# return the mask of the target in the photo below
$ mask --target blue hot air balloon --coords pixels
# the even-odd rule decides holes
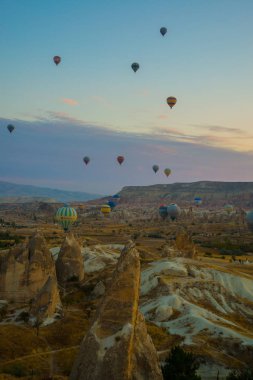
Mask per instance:
[[[168,215],[168,213],[167,206],[163,204],[162,203],[159,207],[159,215],[160,215],[162,219],[166,219]]]

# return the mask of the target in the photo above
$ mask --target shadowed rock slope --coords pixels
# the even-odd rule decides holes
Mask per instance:
[[[138,311],[140,271],[139,253],[130,242],[127,247],[123,250],[112,278],[111,284],[99,308],[89,331],[84,339],[78,356],[75,362],[70,378],[72,380],[100,380],[104,379],[119,380],[162,380],[162,376],[159,365],[157,354],[151,339],[147,333],[144,318]]]
[[[8,301],[29,303],[30,301],[34,302],[32,309],[32,313],[39,309],[44,310],[42,314],[51,317],[61,304],[57,284],[55,268],[55,264],[43,236],[37,233],[29,240],[28,245],[19,246],[0,256],[0,298]]]

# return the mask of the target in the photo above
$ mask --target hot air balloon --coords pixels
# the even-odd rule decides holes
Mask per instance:
[[[160,215],[162,219],[166,219],[168,215],[168,213],[167,206],[163,204],[159,206],[159,215]]]
[[[53,59],[54,62],[57,66],[61,61],[61,57],[59,56],[54,56]]]
[[[107,203],[107,204],[111,209],[112,211],[117,205],[117,203],[111,200],[110,199]]]
[[[175,105],[177,101],[178,100],[174,97],[171,96],[167,98],[167,104],[171,107],[169,108],[173,108],[174,104]]]
[[[224,206],[224,210],[229,214],[231,214],[234,210],[234,209],[233,205],[227,204]]]
[[[7,127],[7,128],[11,134],[14,130],[15,128],[13,125],[9,124]]]
[[[167,28],[165,27],[161,27],[160,29],[160,33],[162,34],[163,37],[167,32]]]
[[[247,212],[246,215],[246,220],[248,227],[251,232],[253,232],[253,210],[251,210]]]
[[[171,173],[171,169],[167,168],[165,169],[164,170],[164,174],[168,177]]]
[[[90,162],[90,158],[87,156],[86,155],[83,159],[83,160],[86,165]]]
[[[102,205],[100,210],[103,214],[105,216],[109,216],[109,215],[111,211],[111,207],[107,204],[103,205]]]
[[[124,161],[124,156],[118,156],[117,159],[118,163],[121,165]]]
[[[168,216],[172,219],[170,220],[175,220],[180,215],[181,211],[180,208],[175,204],[174,203],[170,204],[167,208]]]
[[[55,216],[55,220],[63,227],[64,231],[68,231],[69,227],[76,221],[77,217],[77,213],[75,209],[67,205],[65,205],[65,206],[58,209]]]
[[[157,165],[153,165],[153,167],[152,168],[155,173],[157,173],[158,169],[159,171],[159,166]]]
[[[202,203],[202,198],[200,197],[195,197],[194,199],[194,203],[197,207],[201,205]]]
[[[131,68],[132,68],[135,73],[139,68],[140,67],[138,63],[134,62],[133,64],[132,62]]]

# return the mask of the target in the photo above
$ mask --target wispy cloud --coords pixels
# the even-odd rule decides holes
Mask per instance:
[[[62,99],[61,101],[66,104],[71,106],[75,106],[79,105],[79,102],[73,99],[69,98],[62,98]]]
[[[223,126],[218,125],[214,125],[202,124],[204,125],[196,124],[190,124],[190,126],[192,126],[196,128],[206,129],[213,132],[224,133],[228,133],[243,134],[247,134],[247,132],[242,129],[238,128],[234,128]]]

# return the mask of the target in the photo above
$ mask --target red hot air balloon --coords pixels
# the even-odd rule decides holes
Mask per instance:
[[[54,58],[53,59],[55,64],[58,65],[61,61],[61,57],[59,56],[54,56]]]
[[[124,161],[124,157],[122,156],[118,156],[117,159],[118,163],[121,165]]]

